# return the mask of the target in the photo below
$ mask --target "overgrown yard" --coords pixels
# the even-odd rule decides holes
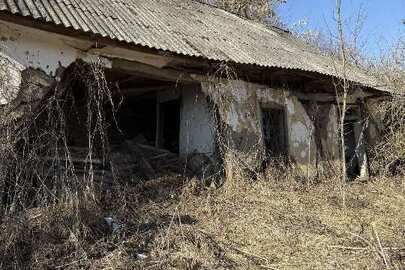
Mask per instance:
[[[46,209],[33,209],[25,211],[22,216],[4,217],[1,226],[1,269],[206,269],[405,269],[405,183],[403,178],[375,179],[368,182],[355,182],[346,186],[346,208],[342,208],[341,194],[335,181],[310,185],[287,181],[276,181],[272,179],[260,179],[252,183],[242,182],[228,183],[220,189],[202,189],[195,180],[183,184],[183,179],[175,177],[150,181],[142,185],[119,186],[110,194],[104,194],[104,200],[81,199],[79,204],[72,203]],[[112,222],[108,225],[104,218]]]

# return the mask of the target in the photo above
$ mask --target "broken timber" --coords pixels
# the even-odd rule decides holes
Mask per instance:
[[[125,144],[128,148],[128,150],[132,153],[139,163],[140,166],[142,171],[148,178],[152,179],[156,177],[156,173],[155,171],[147,160],[144,156],[143,153],[136,144],[132,142],[127,140],[125,143]]]
[[[192,83],[197,81],[191,77],[188,73],[182,72],[172,69],[168,69],[158,68],[153,66],[138,62],[125,60],[116,58],[112,60],[112,68],[115,69],[124,71],[128,73],[131,73],[135,75],[142,75],[154,79],[166,81],[175,82]]]

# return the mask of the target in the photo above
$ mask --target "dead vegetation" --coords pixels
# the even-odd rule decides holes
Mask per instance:
[[[162,178],[139,184],[123,183],[114,185],[111,195],[105,197],[97,195],[96,201],[79,199],[71,203],[58,203],[52,206],[27,209],[16,214],[2,216],[1,244],[1,269],[403,269],[405,265],[404,194],[404,178],[380,178],[366,183],[356,182],[347,186],[347,208],[342,208],[339,200],[338,179],[312,185],[297,182],[291,175],[269,171],[254,182],[241,178],[235,178],[233,182],[238,185],[226,185],[220,189],[206,188],[196,180],[187,181],[183,178]]]
[[[201,2],[213,5],[246,18],[257,21],[262,22],[268,23],[275,26],[280,25],[281,23],[277,15],[275,10],[277,5],[287,2],[285,0],[231,0],[199,0]]]
[[[392,91],[392,97],[381,102],[374,103],[369,109],[372,119],[378,123],[377,127],[380,135],[378,140],[372,150],[373,158],[372,165],[377,173],[389,175],[396,174],[403,169],[405,155],[405,139],[404,141],[405,128],[405,40],[400,38],[395,46],[377,62],[370,64],[369,68],[369,72],[375,76],[379,77]]]

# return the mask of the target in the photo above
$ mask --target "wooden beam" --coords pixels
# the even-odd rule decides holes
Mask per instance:
[[[335,102],[336,100],[336,96],[333,94],[315,93],[309,93],[295,92],[293,93],[298,99],[303,100],[310,101],[329,102]]]
[[[137,75],[141,75],[153,79],[162,81],[166,81],[184,83],[191,83],[196,82],[188,73],[184,72],[177,71],[172,69],[164,69],[158,68],[153,66],[138,62],[115,58],[112,61],[112,68],[115,69],[120,70],[127,73]]]
[[[165,86],[157,86],[147,87],[135,88],[137,87],[132,88],[128,88],[120,89],[120,93],[123,95],[128,96],[136,96],[141,95],[147,93],[161,91],[169,90],[174,88],[175,86],[176,85],[169,84]]]
[[[150,164],[145,157],[143,152],[139,147],[138,145],[128,140],[124,142],[129,152],[134,155],[135,160],[134,161],[134,162],[138,162],[139,165],[141,170],[144,175],[150,179],[151,179],[155,178],[156,174],[155,170],[153,168]]]
[[[271,71],[270,74],[270,78],[273,79],[283,79],[291,81],[292,80],[301,80],[304,78],[314,79],[318,79],[319,77],[318,75],[307,72],[308,73],[301,71],[297,70],[293,70],[279,69],[281,70]]]

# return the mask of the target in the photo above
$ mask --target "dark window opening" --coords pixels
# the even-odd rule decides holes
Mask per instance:
[[[285,113],[284,109],[280,108],[262,108],[262,124],[263,128],[264,142],[266,150],[266,158],[269,159],[285,157],[287,154],[286,128],[285,119]]]
[[[180,99],[176,99],[170,101],[159,103],[159,121],[158,119],[159,132],[157,138],[157,146],[164,148],[174,153],[179,153],[179,145],[180,123]]]

